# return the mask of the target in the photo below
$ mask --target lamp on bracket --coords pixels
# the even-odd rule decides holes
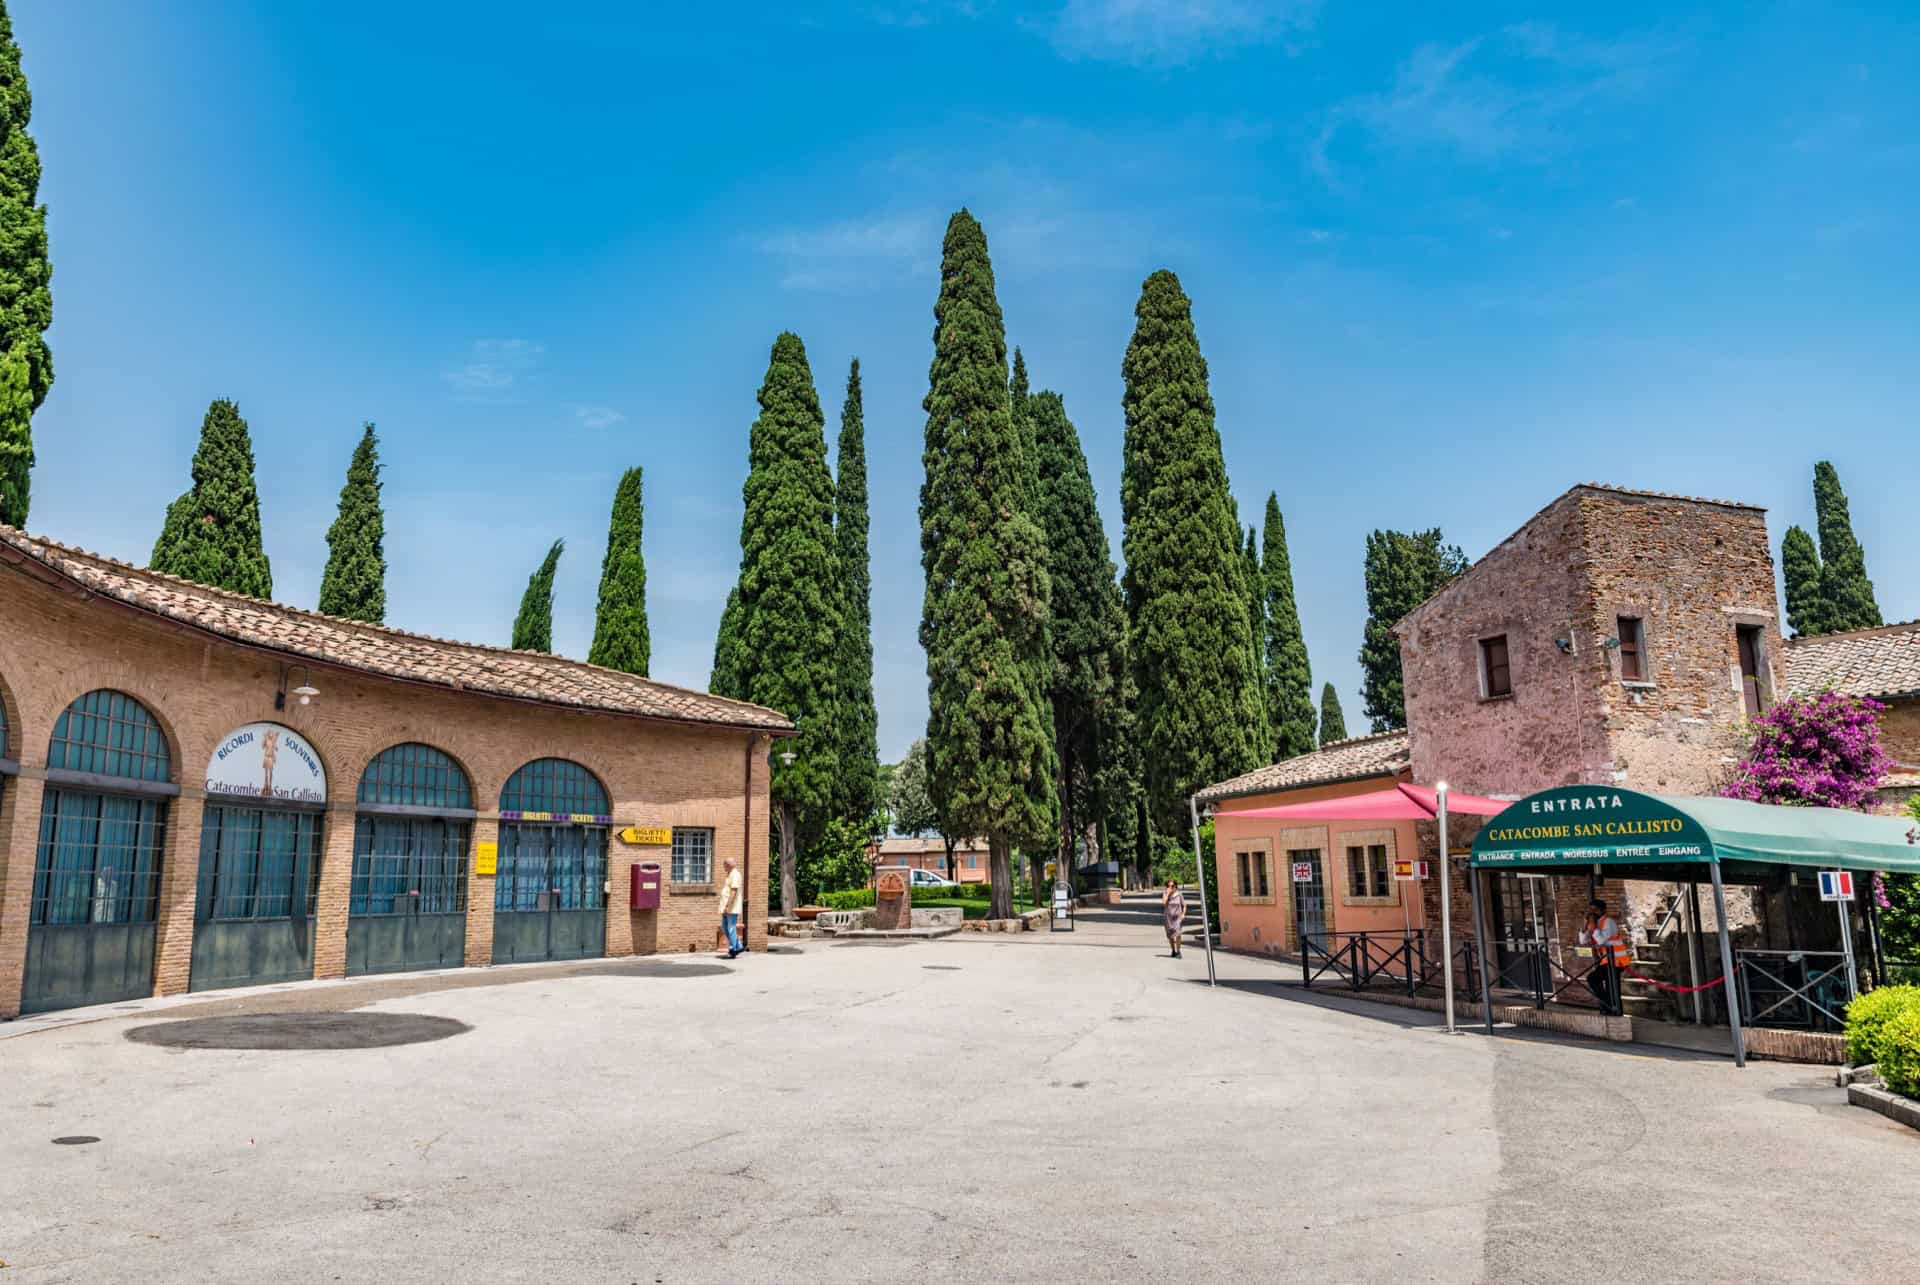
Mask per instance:
[[[274,706],[276,711],[284,710],[289,690],[287,685],[292,669],[300,669],[303,676],[301,684],[291,689],[291,694],[298,698],[298,703],[303,706],[309,705],[313,697],[319,695],[318,690],[312,686],[310,669],[305,664],[282,667],[279,686],[276,692]]]

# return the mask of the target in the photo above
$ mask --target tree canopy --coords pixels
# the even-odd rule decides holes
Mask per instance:
[[[352,455],[339,499],[338,513],[327,534],[329,553],[320,588],[319,611],[325,614],[377,624],[384,622],[387,563],[384,554],[384,530],[377,434],[373,423],[367,423]]]
[[[552,638],[554,589],[558,563],[564,549],[564,541],[558,539],[553,542],[540,565],[531,574],[513,625],[511,645],[515,650],[549,652],[553,650]]]
[[[1396,623],[1470,565],[1458,546],[1445,544],[1438,528],[1412,533],[1376,530],[1366,538],[1365,584],[1368,612],[1359,659],[1363,673],[1363,709],[1376,733],[1405,726],[1404,689],[1398,640],[1392,631]]]
[[[837,447],[834,489],[834,534],[844,596],[839,647],[840,686],[842,699],[838,811],[848,820],[863,823],[881,804],[878,785],[877,710],[874,699],[868,490],[860,362],[855,357],[849,368]]]
[[[650,667],[650,635],[646,603],[647,576],[643,550],[643,471],[639,466],[626,469],[616,486],[610,517],[607,547],[603,559],[596,610],[595,631],[588,655],[590,663],[646,677]]]
[[[1306,753],[1315,748],[1315,712],[1312,696],[1310,663],[1297,608],[1283,517],[1275,493],[1270,493],[1265,508],[1261,576],[1266,626],[1267,703],[1275,737],[1275,762]]]
[[[1324,684],[1321,697],[1318,745],[1322,747],[1348,738],[1348,734],[1341,705],[1334,685],[1330,682]]]
[[[249,429],[232,400],[215,400],[206,413],[191,470],[192,486],[171,505],[150,561],[152,569],[199,583],[259,598],[272,597],[271,567],[263,548],[260,508]]]

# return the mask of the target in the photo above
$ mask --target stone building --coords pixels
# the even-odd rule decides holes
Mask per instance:
[[[743,865],[749,946],[765,946],[770,742],[793,731],[780,713],[552,656],[450,642],[309,613],[188,583],[0,527],[0,1016],[228,985],[406,969],[713,949],[718,877],[725,860]]]
[[[959,839],[953,845],[953,871],[949,877],[946,841],[938,836],[886,836],[868,847],[869,860],[877,867],[903,867],[931,872],[964,884],[989,882],[990,877],[988,844],[982,839]]]
[[[1786,644],[1788,689],[1795,695],[1808,695],[1824,690],[1874,699],[1886,707],[1879,717],[1883,746],[1895,763],[1895,770],[1883,784],[1881,794],[1889,808],[1903,806],[1920,788],[1920,620],[1872,629],[1793,639]]]

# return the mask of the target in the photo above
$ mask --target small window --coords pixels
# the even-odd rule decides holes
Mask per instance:
[[[1251,854],[1246,852],[1236,853],[1237,877],[1237,887],[1238,895],[1243,898],[1250,897],[1252,893],[1250,866]]]
[[[1350,898],[1385,898],[1391,896],[1391,875],[1387,848],[1385,844],[1350,845],[1346,848]]]
[[[1507,639],[1504,634],[1496,637],[1484,639],[1480,642],[1483,695],[1487,699],[1511,695],[1512,690]]]
[[[1635,617],[1622,616],[1617,618],[1616,631],[1620,661],[1620,676],[1623,681],[1646,682],[1647,672],[1642,619]]]
[[[1237,893],[1238,898],[1244,900],[1269,900],[1272,896],[1267,855],[1264,851],[1242,851],[1235,854]]]
[[[713,830],[703,828],[685,828],[675,827],[672,834],[670,882],[685,884],[705,884],[712,882],[712,860]]]
[[[1749,625],[1736,626],[1736,638],[1738,650],[1742,694],[1747,717],[1756,719],[1764,710],[1764,697],[1761,681],[1763,646],[1760,627]]]

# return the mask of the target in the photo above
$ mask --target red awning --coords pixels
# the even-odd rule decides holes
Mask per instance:
[[[1239,810],[1217,809],[1216,816],[1270,819],[1383,821],[1432,819],[1438,814],[1437,792],[1429,787],[1401,783],[1391,789],[1300,804]],[[1504,811],[1512,802],[1449,791],[1448,808],[1450,813],[1492,816]]]

